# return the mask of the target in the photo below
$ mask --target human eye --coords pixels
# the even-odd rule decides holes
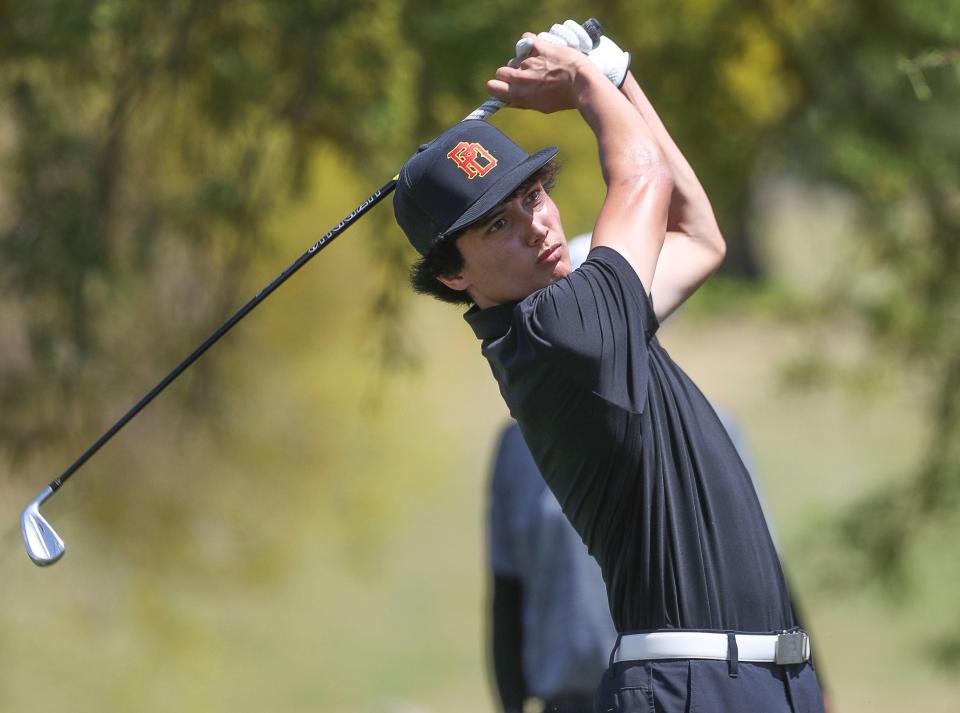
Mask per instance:
[[[538,205],[542,200],[543,194],[543,190],[539,185],[533,188],[526,194],[525,199],[528,205]]]
[[[506,218],[500,217],[490,223],[487,228],[487,233],[493,233],[498,231],[505,227],[507,223]]]

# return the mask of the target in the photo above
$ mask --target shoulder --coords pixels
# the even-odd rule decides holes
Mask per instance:
[[[551,344],[573,346],[582,339],[601,336],[601,332],[615,325],[639,327],[650,338],[659,326],[649,296],[632,266],[622,254],[610,247],[600,246],[593,249],[580,267],[559,281],[534,293],[517,305],[514,314],[515,323],[521,323],[525,330]]]

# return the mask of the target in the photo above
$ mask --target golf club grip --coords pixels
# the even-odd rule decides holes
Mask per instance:
[[[463,121],[477,119],[487,120],[498,111],[505,106],[504,102],[491,98],[478,107],[464,118]]]
[[[505,106],[504,102],[494,98],[490,98],[465,117],[463,121],[474,119],[488,120],[494,114]],[[533,39],[525,37],[519,40],[516,44],[515,51],[515,59],[520,60],[525,59],[530,53],[533,47]]]

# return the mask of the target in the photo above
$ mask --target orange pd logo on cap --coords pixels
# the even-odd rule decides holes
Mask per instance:
[[[465,173],[470,181],[478,176],[484,176],[497,165],[497,159],[479,143],[461,141],[446,155]]]

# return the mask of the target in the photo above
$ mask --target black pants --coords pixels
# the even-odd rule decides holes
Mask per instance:
[[[726,660],[660,660],[656,661],[627,661],[615,663],[605,674],[594,698],[595,713],[726,713],[824,713],[822,698],[815,671],[810,663],[786,665],[740,662],[733,670]]]
[[[565,694],[544,701],[543,713],[591,713],[593,706],[592,696],[588,693],[582,694]]]

